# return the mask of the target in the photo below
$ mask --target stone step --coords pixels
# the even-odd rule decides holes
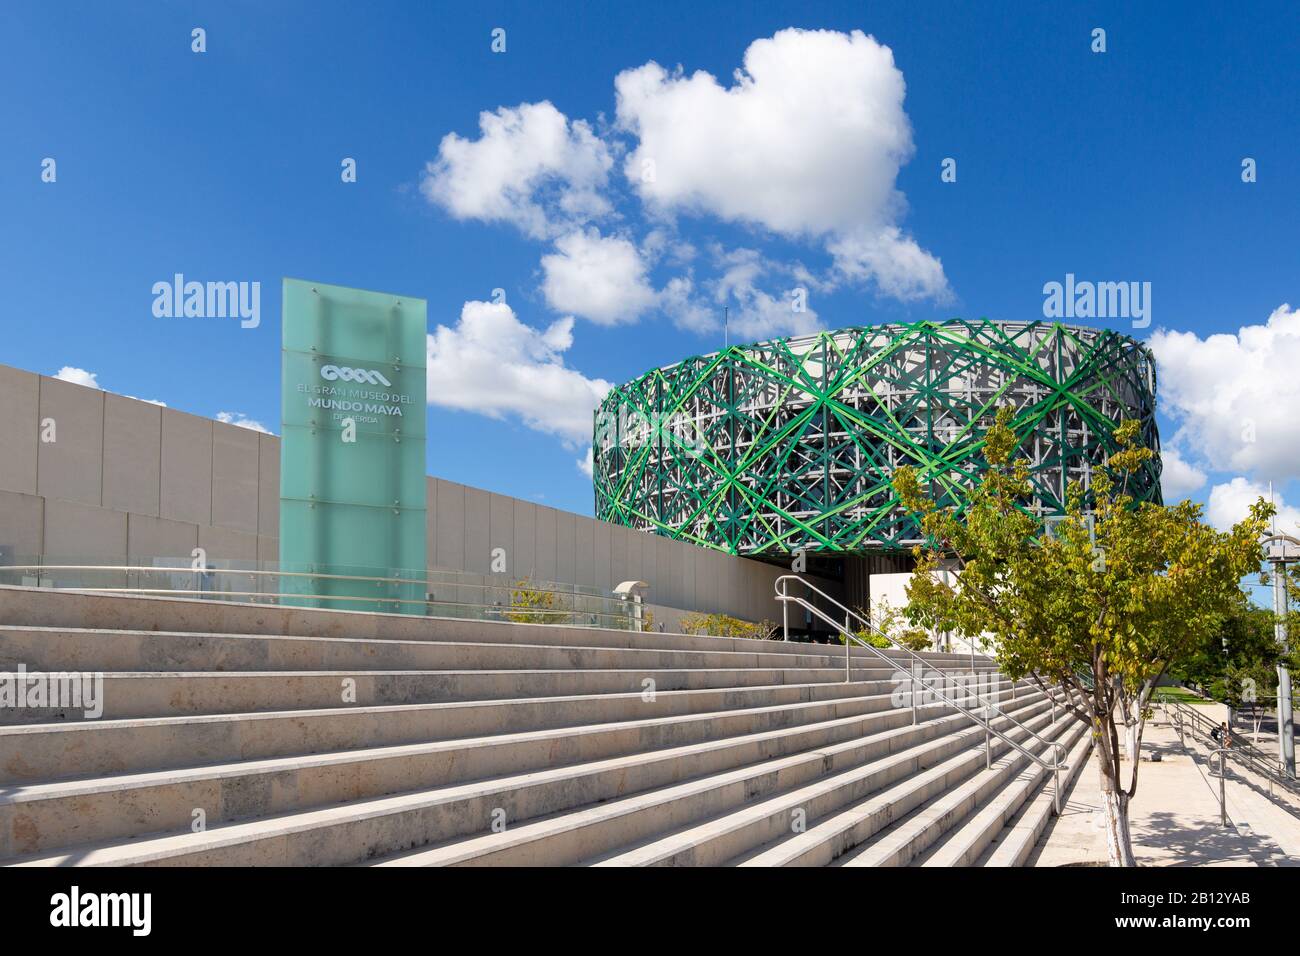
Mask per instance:
[[[1037,764],[1022,760],[1017,772],[998,792],[982,802],[976,811],[943,835],[942,839],[924,851],[914,855],[909,866],[972,866],[1006,828],[1008,822],[1036,793],[1045,792],[1050,796],[1055,786],[1055,773]],[[1076,720],[1073,724],[1066,722],[1056,740],[1067,747],[1064,752],[1054,748],[1055,752],[1068,766],[1060,772],[1061,781],[1068,780],[1070,749],[1087,730],[1086,726]],[[1053,751],[1040,751],[1039,755],[1049,760]]]
[[[663,768],[662,783],[681,775],[674,763],[684,748],[700,747],[688,754],[696,767],[707,757],[711,766],[734,766],[911,726],[911,711],[895,709],[756,731],[752,729],[789,716],[779,708],[772,713],[750,710],[391,747],[384,747],[181,769],[170,769],[28,785],[0,795],[0,857],[47,850],[75,843],[111,840],[189,826],[194,811],[201,808],[208,825],[322,805],[637,754],[657,757],[652,766]]]
[[[994,836],[994,840],[977,859],[973,865],[1001,867],[1026,866],[1054,813],[1053,782],[1049,781],[1046,787],[1024,805],[1011,818],[1004,829]],[[1095,772],[1092,760],[1092,737],[1089,728],[1084,727],[1084,731],[1074,743],[1068,756],[1069,771],[1062,774],[1061,787],[1067,799],[1074,781],[1084,772]]]
[[[758,668],[727,670],[718,669],[507,671],[324,671],[103,673],[91,712],[80,695],[63,702],[75,706],[0,707],[0,726],[54,723],[70,721],[242,713],[350,707],[638,693],[645,694],[687,690],[758,688],[774,686],[845,683],[845,670],[802,668],[779,670]],[[853,681],[864,694],[884,694],[907,686],[906,678],[888,669],[852,670]]]
[[[836,658],[842,662],[846,652],[841,644],[816,644],[597,628],[449,618],[431,618],[368,612],[277,607],[158,597],[93,594],[51,589],[22,588],[0,585],[0,626],[17,630],[98,634],[183,634],[213,638],[238,637],[292,637],[361,642],[511,644],[575,647],[638,648],[652,650],[792,654]],[[928,652],[922,656],[941,667],[970,665],[970,655]],[[876,653],[856,645],[849,650],[853,659],[878,660]],[[156,664],[129,666],[121,669],[165,669]],[[890,648],[884,654],[900,660],[908,655]],[[976,655],[976,662],[990,663],[988,656]],[[28,642],[23,647],[39,646],[40,642]]]
[[[516,642],[376,640],[200,633],[51,628],[0,627],[0,670],[13,671],[21,665],[30,671],[251,671],[370,669],[395,670],[704,669],[715,668],[844,668],[844,649],[766,641],[725,641],[688,650],[641,646],[641,635],[622,634],[624,646]],[[890,667],[888,663],[859,647],[849,659],[866,667]],[[959,663],[944,655],[926,659],[928,665],[944,669],[969,669],[969,660]],[[552,628],[533,624],[535,642],[552,640]],[[977,666],[990,667],[990,662],[977,660]],[[900,654],[890,653],[885,656],[901,660]]]
[[[980,809],[999,797],[1026,767],[1040,768],[1019,751],[1009,748],[987,768],[981,768],[970,777],[900,819],[842,858],[838,865],[854,867],[892,867],[909,865],[972,817]],[[1040,736],[1051,743],[1076,724],[1072,717],[1061,715],[1059,719],[1041,731]],[[1025,736],[1018,740],[1026,750],[1045,760],[1051,760],[1052,748]]]
[[[893,777],[884,785],[808,814],[808,826],[803,833],[776,832],[763,845],[735,857],[730,863],[749,866],[821,866],[830,864],[923,803],[957,784],[985,765],[984,732],[982,727],[975,726],[964,733],[961,747],[945,754],[942,760],[919,766],[910,774]],[[1033,731],[1051,722],[1051,703],[1044,697],[1039,697],[1034,713],[1014,712],[1014,716]],[[1025,735],[1004,718],[995,725],[1014,740]],[[994,756],[1011,748],[995,735],[992,740]]]
[[[699,777],[690,783],[648,791],[654,796],[685,787],[699,795],[694,801],[678,796],[658,803],[660,810],[638,818],[648,825],[664,824],[687,807],[699,808],[714,798],[720,786],[739,801],[756,787],[814,778],[836,768],[838,760],[847,766],[868,758],[893,738],[911,740],[943,734],[937,747],[947,747],[953,721],[963,716],[950,714],[918,727],[906,727],[777,759],[760,759],[754,764],[718,774],[710,767],[709,754],[727,754],[728,742],[688,746],[675,753],[636,754],[615,759],[330,806],[211,828],[197,834],[187,831],[108,843],[78,845],[64,850],[11,860],[11,865],[62,865],[74,860],[85,865],[313,865],[362,862],[382,854],[393,854],[446,837],[459,837],[455,846],[473,847],[484,839],[469,834],[486,833],[498,844],[528,830],[530,825],[515,822],[540,817],[577,823],[588,811],[570,809],[598,802],[597,809],[627,802],[620,795],[649,786],[665,772]],[[505,833],[491,833],[495,820],[505,824]],[[570,854],[548,854],[548,863]]]
[[[646,840],[709,820],[743,818],[749,804],[773,794],[781,794],[811,785],[837,790],[850,778],[858,778],[879,765],[888,765],[891,772],[905,774],[910,763],[921,762],[959,746],[963,727],[970,723],[963,715],[950,713],[922,723],[920,736],[911,725],[861,740],[850,741],[794,757],[594,806],[568,815],[528,822],[503,834],[491,834],[401,855],[383,862],[393,865],[567,865],[585,862],[615,862],[609,855],[633,840]],[[694,832],[685,849],[692,853],[702,849]],[[616,862],[620,866],[648,861],[627,858],[625,851]],[[707,865],[711,860],[693,857],[673,862]],[[1022,699],[1022,707],[1033,708],[1036,704]],[[780,826],[788,826],[788,815],[783,815]]]
[[[758,720],[813,721],[887,710],[895,706],[889,694],[873,694],[876,684],[843,682],[661,692],[649,698],[639,693],[322,709],[297,711],[124,719],[0,727],[0,785],[188,766],[475,737],[498,734],[749,709],[767,710]]]

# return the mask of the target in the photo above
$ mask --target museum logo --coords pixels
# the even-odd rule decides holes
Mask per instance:
[[[320,371],[321,377],[328,381],[336,381],[353,382],[391,387],[391,382],[378,371],[363,369],[337,366],[332,364],[323,366]]]

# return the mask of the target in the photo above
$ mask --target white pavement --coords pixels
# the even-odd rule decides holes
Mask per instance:
[[[1225,789],[1229,828],[1220,825],[1219,778],[1209,770],[1208,750],[1189,736],[1184,748],[1174,728],[1153,722],[1146,727],[1137,792],[1129,811],[1136,863],[1143,866],[1300,866],[1300,799],[1272,792],[1267,781],[1244,775],[1238,766],[1230,763]],[[1099,827],[1100,785],[1093,755],[1068,794],[1065,813],[1053,820],[1028,864],[1036,866],[1106,865],[1104,831]],[[1156,752],[1162,757],[1158,763],[1146,759]],[[1124,765],[1124,779],[1128,780],[1129,766]]]

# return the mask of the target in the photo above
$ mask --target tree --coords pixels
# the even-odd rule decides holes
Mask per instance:
[[[1277,681],[1276,668],[1280,652],[1274,636],[1274,616],[1270,610],[1253,604],[1244,592],[1239,591],[1219,626],[1183,659],[1170,665],[1169,675],[1228,705],[1231,712],[1275,695]]]
[[[1232,607],[1241,577],[1259,570],[1262,554],[1258,542],[1272,509],[1261,501],[1252,506],[1250,516],[1225,534],[1201,522],[1201,506],[1187,501],[1170,507],[1135,502],[1126,489],[1153,452],[1136,444],[1139,423],[1125,420],[1114,432],[1116,446],[1105,467],[1094,470],[1087,494],[1075,481],[1068,486],[1065,515],[1047,524],[1030,512],[1029,462],[1015,453],[1020,440],[1009,427],[1011,408],[1002,407],[985,436],[986,467],[962,510],[938,508],[927,496],[921,482],[943,477],[901,468],[893,482],[903,506],[918,516],[928,544],[914,549],[918,564],[908,589],[908,618],[914,625],[995,639],[997,664],[1014,680],[1030,675],[1046,693],[1061,688],[1068,711],[1091,728],[1102,790],[1109,859],[1112,866],[1133,866],[1127,809],[1138,785],[1138,760],[1132,759],[1128,787],[1121,783],[1120,725],[1124,725],[1130,759],[1138,754],[1152,691],[1169,666],[1203,643]],[[951,586],[936,573],[948,556],[957,560],[957,582]]]

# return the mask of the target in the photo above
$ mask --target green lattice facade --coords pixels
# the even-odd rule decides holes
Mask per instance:
[[[946,322],[837,329],[811,336],[739,346],[655,370],[609,393],[595,413],[594,474],[596,517],[735,554],[788,554],[797,548],[840,553],[875,553],[908,549],[921,538],[916,522],[900,509],[890,481],[898,466],[915,465],[942,505],[961,505],[981,466],[983,434],[1001,403],[1016,407],[1013,425],[1032,475],[1033,497],[1024,507],[1041,516],[1061,514],[1067,482],[1078,479],[1086,489],[1115,446],[1112,429],[1125,417],[1141,420],[1144,443],[1158,451],[1154,359],[1142,343],[1116,332],[1053,323],[950,320]],[[1161,501],[1158,453],[1131,489],[1139,500]]]

